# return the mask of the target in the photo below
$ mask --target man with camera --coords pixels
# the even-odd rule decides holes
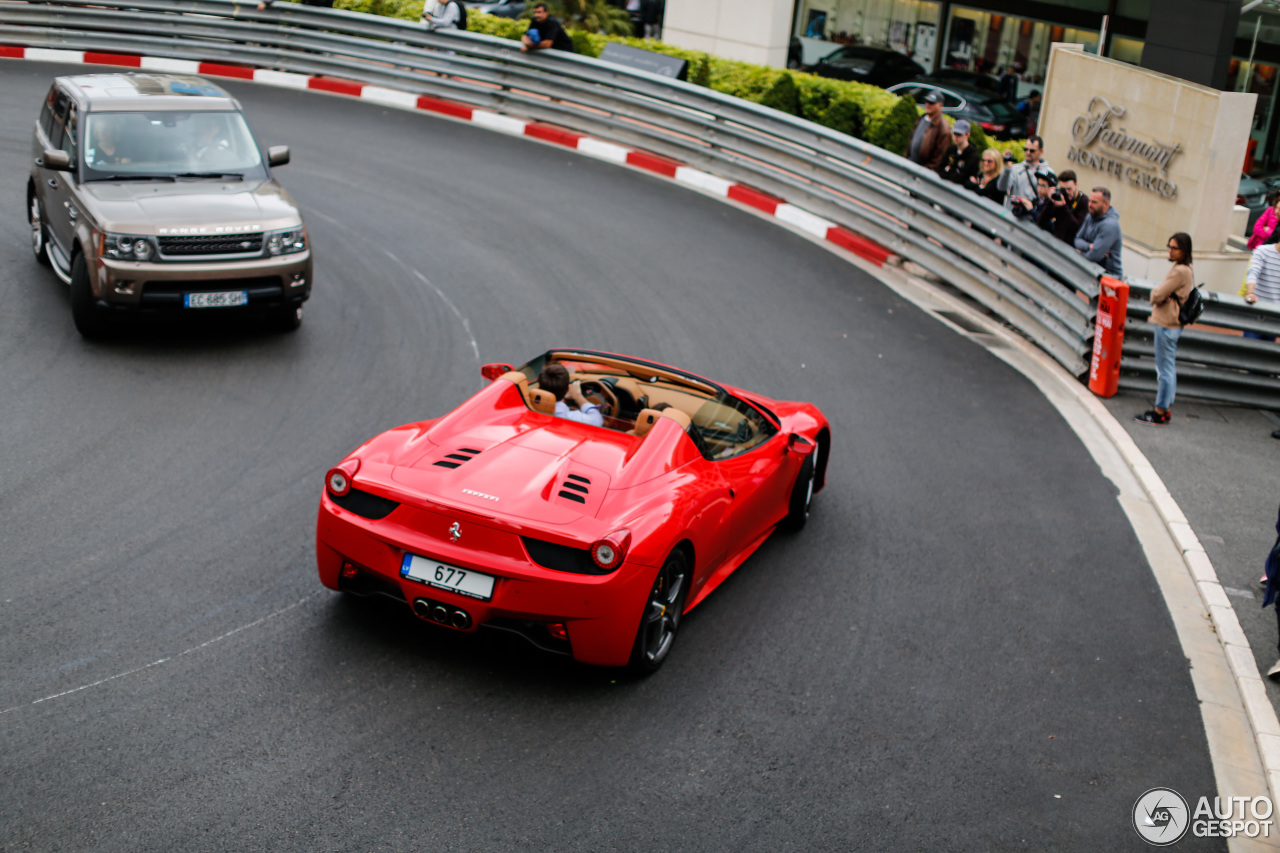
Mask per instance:
[[[1000,189],[1006,193],[1005,208],[1013,212],[1015,198],[1034,200],[1037,194],[1037,184],[1036,175],[1040,173],[1051,173],[1052,169],[1043,157],[1043,140],[1038,136],[1027,137],[1025,144],[1025,160],[1019,164],[1011,164],[1012,154],[1006,153],[1006,168],[1001,174]]]
[[[1056,191],[1057,177],[1051,172],[1041,172],[1036,174],[1037,190],[1034,198],[1019,197],[1012,200],[1011,208],[1015,218],[1025,221],[1029,224],[1038,224],[1041,213],[1049,206],[1051,193]]]
[[[1040,213],[1038,220],[1039,227],[1050,232],[1058,239],[1070,245],[1074,245],[1074,238],[1088,212],[1088,198],[1078,190],[1077,176],[1073,170],[1065,170],[1059,178],[1058,187],[1050,194],[1049,202]]]

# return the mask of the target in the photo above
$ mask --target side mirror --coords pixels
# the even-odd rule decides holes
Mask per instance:
[[[290,163],[290,150],[288,146],[273,146],[268,149],[268,164],[272,167],[284,165]]]
[[[57,149],[44,149],[42,156],[43,165],[51,170],[68,172],[73,170],[68,152]]]
[[[788,450],[802,456],[807,456],[813,453],[816,449],[816,444],[807,438],[799,434],[790,434],[788,441]]]
[[[482,377],[490,381],[495,380],[505,374],[514,370],[512,365],[505,363],[491,363],[482,366],[481,371]]]

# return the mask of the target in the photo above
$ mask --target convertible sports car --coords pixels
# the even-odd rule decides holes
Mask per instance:
[[[831,441],[829,422],[812,404],[776,401],[656,363],[600,351],[552,349],[519,369],[495,363],[481,369],[490,384],[445,417],[394,428],[364,443],[328,472],[317,518],[318,575],[327,587],[359,595],[382,594],[406,602],[420,618],[462,631],[500,629],[518,633],[537,646],[587,663],[653,672],[666,660],[682,617],[723,581],[777,528],[799,530],[807,520],[812,495],[823,488]],[[560,363],[604,414],[603,427],[557,417],[555,396],[538,384],[545,365]]]

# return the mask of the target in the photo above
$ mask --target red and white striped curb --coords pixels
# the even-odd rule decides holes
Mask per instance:
[[[653,172],[708,193],[751,206],[820,239],[824,239],[879,266],[893,254],[888,249],[863,236],[760,190],[727,180],[655,154],[618,145],[544,123],[533,122],[445,100],[347,80],[217,63],[123,54],[0,45],[0,57],[52,62],[129,67],[157,71],[239,79],[286,88],[320,91],[363,99],[397,108],[417,109],[441,114],[512,135],[522,135],[570,148],[589,156]]]

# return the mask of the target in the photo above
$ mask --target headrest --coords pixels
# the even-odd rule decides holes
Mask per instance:
[[[652,409],[643,409],[638,415],[636,419],[632,434],[639,436],[645,436],[663,412]]]
[[[523,392],[527,390],[528,384],[528,378],[523,372],[514,370],[503,374],[497,379],[508,380],[519,386]]]
[[[549,391],[541,389],[528,389],[526,394],[530,407],[535,411],[553,415],[555,414],[556,402],[555,396]]]
[[[674,408],[668,408],[660,412],[660,416],[676,421],[682,430],[688,430],[691,424],[691,417],[684,412]]]

